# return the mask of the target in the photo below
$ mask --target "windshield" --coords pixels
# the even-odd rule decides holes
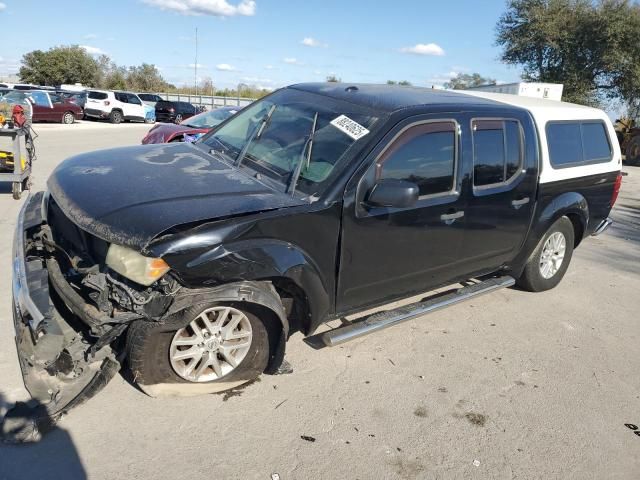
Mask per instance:
[[[219,124],[237,112],[239,110],[229,109],[218,109],[199,114],[188,119],[182,122],[183,125],[190,127],[210,129]]]
[[[321,192],[343,158],[353,150],[354,145],[365,143],[377,119],[355,105],[335,101],[329,98],[286,89],[258,101],[245,108],[226,124],[203,138],[202,142],[232,163],[241,160],[243,166],[250,168],[283,184],[285,191],[294,182],[297,190],[312,196]],[[300,169],[295,168],[303,161]]]

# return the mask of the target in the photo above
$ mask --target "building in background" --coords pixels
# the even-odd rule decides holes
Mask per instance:
[[[468,90],[483,91],[488,92],[509,94],[529,97],[549,99],[558,101],[562,100],[563,84],[541,83],[535,83],[519,82],[517,83],[491,85],[487,85],[469,88]]]

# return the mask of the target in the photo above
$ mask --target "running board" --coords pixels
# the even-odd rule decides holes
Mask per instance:
[[[376,331],[384,329],[415,318],[503,288],[512,286],[516,283],[514,278],[510,276],[503,276],[490,278],[461,288],[453,292],[408,305],[392,310],[384,311],[373,314],[364,320],[348,324],[323,333],[319,335],[325,346],[332,347]]]

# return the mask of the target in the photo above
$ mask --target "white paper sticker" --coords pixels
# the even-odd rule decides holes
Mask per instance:
[[[331,125],[332,125],[355,140],[358,140],[368,134],[369,130],[364,127],[348,117],[344,115],[340,115],[340,116],[331,121]]]

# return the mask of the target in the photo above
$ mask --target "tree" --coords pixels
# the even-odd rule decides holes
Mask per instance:
[[[94,83],[98,73],[98,62],[83,49],[76,45],[72,46],[61,46],[52,48],[47,51],[37,50],[25,54],[22,59],[22,66],[19,72],[20,79],[24,82],[52,86],[66,84],[80,83],[89,85]]]
[[[564,84],[564,99],[577,103],[598,104],[604,100],[617,98],[628,104],[635,102],[640,96],[640,6],[630,0],[509,0],[507,10],[501,17],[497,25],[497,44],[503,48],[502,60],[509,64],[522,66],[524,80]]]
[[[391,80],[387,80],[387,85],[391,85],[408,86],[412,86],[412,83],[406,80],[398,81]]]
[[[333,83],[338,83],[342,80],[335,75],[330,75],[326,77],[326,82]]]
[[[135,66],[129,67],[126,77],[127,79],[127,88],[135,91],[146,92],[150,92],[163,91],[167,89],[167,84],[160,73],[156,66],[151,64],[144,63],[139,66]]]
[[[495,85],[497,80],[486,77],[484,77],[478,73],[469,74],[459,73],[448,82],[444,83],[443,86],[447,89],[462,90],[483,85]]]

